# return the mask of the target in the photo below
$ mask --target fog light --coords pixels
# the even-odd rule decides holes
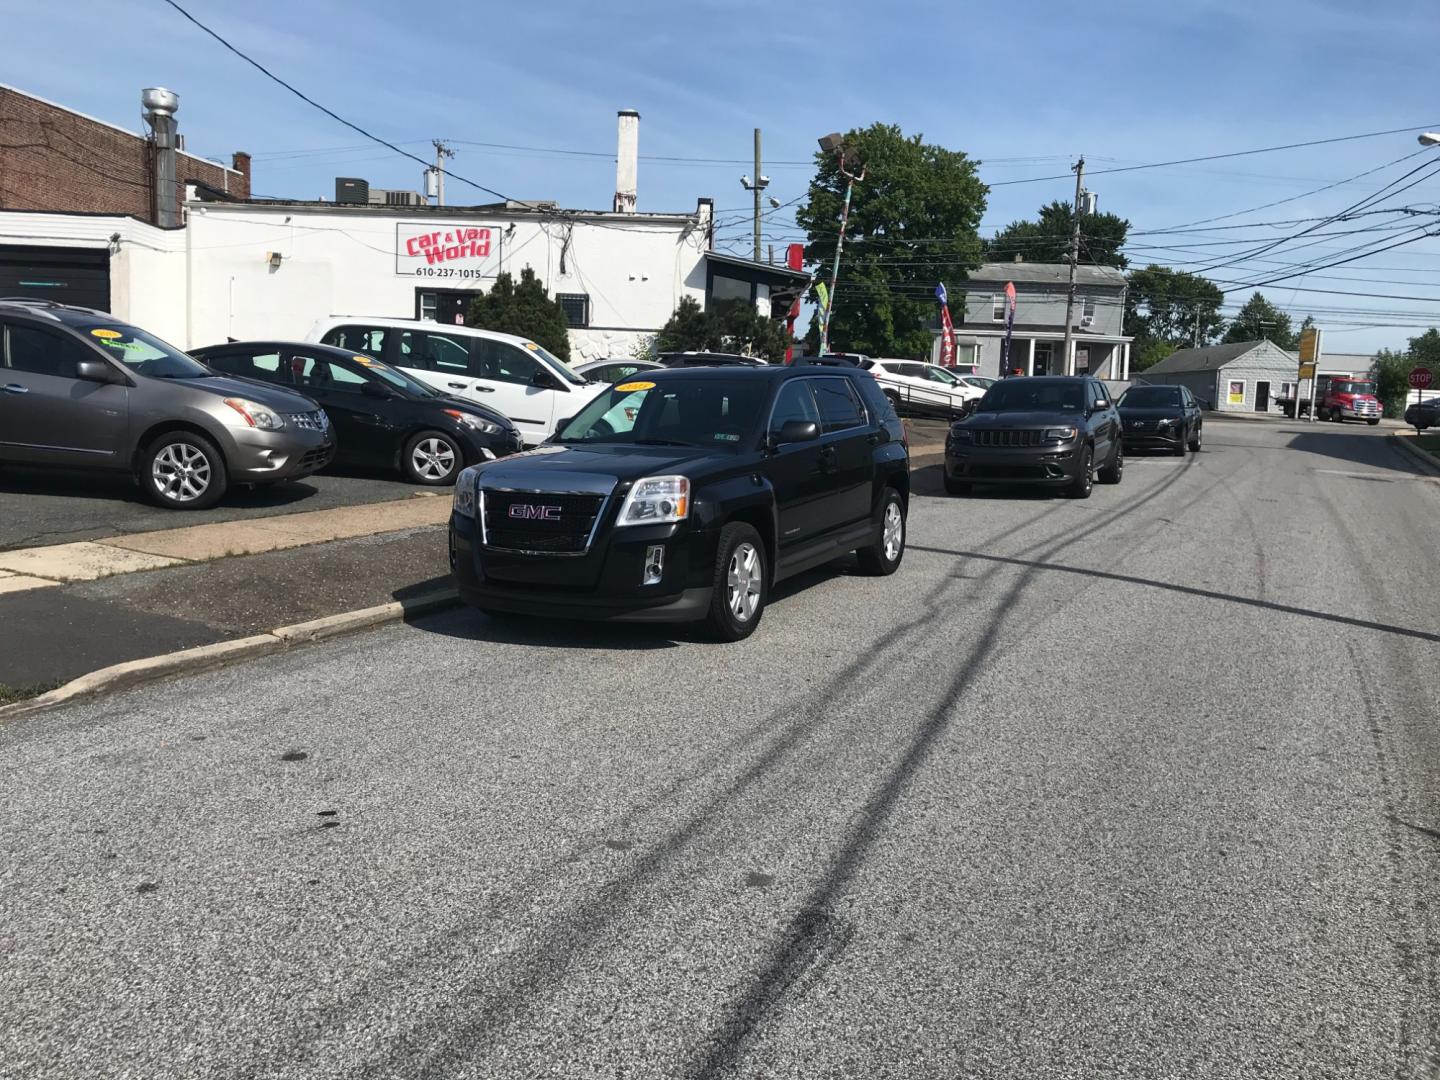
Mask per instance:
[[[647,547],[642,584],[646,586],[660,583],[663,575],[664,545],[652,545]]]

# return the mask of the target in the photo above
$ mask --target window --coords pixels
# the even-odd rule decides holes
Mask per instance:
[[[847,379],[831,377],[815,379],[813,389],[822,420],[824,432],[829,433],[859,426],[863,423],[863,411]]]
[[[556,300],[560,305],[565,314],[568,325],[573,328],[583,328],[589,326],[590,316],[589,298],[588,294],[556,294]]]
[[[348,325],[335,328],[327,332],[322,338],[322,343],[357,352],[364,352],[376,357],[383,357],[386,339],[389,332],[388,328]]]
[[[1006,319],[1006,299],[1004,295],[992,295],[992,321],[999,322],[1004,322]]]
[[[1034,363],[1033,374],[1038,376],[1048,374],[1053,360],[1053,343],[1036,343],[1034,354]],[[1012,367],[1017,367],[1014,355],[1012,351]]]
[[[976,344],[957,344],[955,351],[957,365],[971,364],[978,365],[980,358],[980,346]]]
[[[769,431],[777,434],[787,421],[798,420],[820,423],[820,417],[809,385],[810,380],[799,379],[787,381],[782,387],[772,408]]]
[[[476,364],[475,377],[492,380],[527,385],[533,384],[536,375],[541,369],[541,362],[528,352],[507,343],[488,339],[475,339]]]
[[[400,349],[401,353],[401,365],[455,374],[470,374],[471,370],[469,339],[432,332],[413,335],[407,331],[402,336]]]
[[[1096,308],[1096,302],[1094,296],[1087,296],[1083,298],[1082,311],[1082,325],[1089,325],[1094,319]]]
[[[341,391],[359,393],[363,384],[366,380],[364,376],[338,363],[329,360],[296,354],[291,360],[291,370],[296,384],[302,388],[320,391]]]
[[[741,302],[749,305],[752,301],[752,290],[749,282],[735,278],[724,276],[717,273],[712,277],[709,300],[713,303]]]
[[[612,364],[603,366],[587,373],[593,381],[617,382],[625,379],[643,370],[648,370],[636,364]]]
[[[10,324],[6,332],[7,344],[6,357],[9,370],[74,379],[77,360],[92,358],[80,344],[62,336],[40,329]]]
[[[418,294],[419,320],[432,322],[436,321],[437,303],[436,293],[423,291]]]
[[[283,382],[279,353],[253,354],[242,352],[226,352],[211,357],[208,362],[210,366],[228,374],[275,383]]]

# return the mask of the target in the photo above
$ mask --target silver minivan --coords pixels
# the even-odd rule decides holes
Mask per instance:
[[[213,507],[231,484],[264,485],[304,477],[328,464],[336,451],[328,417],[312,400],[297,394],[244,380],[221,377],[196,360],[142,330],[100,311],[28,299],[0,299],[0,463],[132,472],[144,491],[159,504],[180,510]]]

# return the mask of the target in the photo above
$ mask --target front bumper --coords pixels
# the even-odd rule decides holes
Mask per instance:
[[[598,529],[593,545],[583,554],[545,555],[502,550],[482,545],[476,519],[452,513],[449,530],[449,561],[458,592],[467,604],[486,609],[549,617],[638,622],[684,622],[705,618],[712,596],[711,577],[719,534],[694,527],[693,523],[614,528],[613,507]],[[664,569],[658,584],[642,585],[648,549],[658,545],[664,547]]]
[[[1185,440],[1185,430],[1183,425],[1174,425],[1165,429],[1127,430],[1123,432],[1123,444],[1126,449],[1161,449],[1172,450]]]
[[[952,443],[947,444],[945,455],[945,474],[953,480],[975,483],[1061,485],[1073,482],[1080,468],[1080,457],[1077,444],[1004,449]]]
[[[1338,416],[1344,419],[1378,420],[1382,414],[1382,410],[1376,405],[1347,406],[1342,404],[1330,407],[1331,416]]]
[[[287,427],[277,432],[268,432],[249,428],[232,434],[226,457],[231,481],[246,483],[282,481],[300,479],[322,469],[334,459],[336,446],[331,430],[323,431]]]

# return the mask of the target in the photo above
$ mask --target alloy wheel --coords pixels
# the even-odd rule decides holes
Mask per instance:
[[[893,500],[887,503],[883,519],[882,546],[886,561],[893,562],[899,558],[903,547],[904,535],[904,523],[899,504]]]
[[[417,475],[428,480],[442,480],[449,476],[455,467],[456,457],[454,448],[444,440],[432,437],[418,441],[414,448],[411,457],[412,467]]]
[[[164,446],[154,457],[151,470],[152,479],[158,491],[165,497],[176,502],[185,503],[200,498],[210,487],[212,471],[209,458],[193,444],[177,442]]]
[[[742,542],[735,549],[731,556],[727,572],[727,603],[734,618],[741,623],[748,622],[754,615],[759,604],[762,581],[762,564],[757,549],[749,542]]]

